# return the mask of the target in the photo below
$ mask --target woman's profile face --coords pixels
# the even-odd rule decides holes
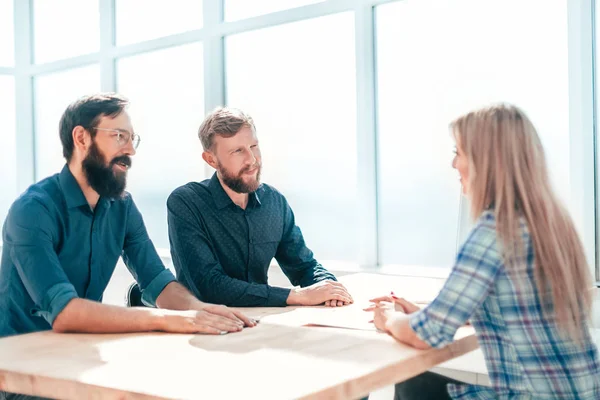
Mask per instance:
[[[460,176],[460,180],[462,187],[462,191],[464,195],[468,194],[469,188],[469,182],[468,178],[469,174],[469,165],[467,157],[461,146],[460,142],[459,135],[455,135],[455,151],[454,149],[455,156],[452,163],[452,167],[458,170]]]

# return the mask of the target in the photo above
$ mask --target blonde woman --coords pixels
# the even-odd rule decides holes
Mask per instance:
[[[497,105],[471,112],[455,120],[451,125],[456,144],[456,154],[452,166],[459,171],[464,194],[468,197],[476,224],[459,253],[448,280],[435,300],[423,310],[402,300],[396,300],[407,313],[394,312],[382,298],[374,299],[376,303],[374,321],[376,326],[402,342],[417,348],[442,347],[450,343],[457,329],[469,320],[475,329],[486,360],[492,387],[461,384],[430,373],[396,385],[396,397],[404,400],[410,398],[426,399],[423,387],[434,391],[436,384],[447,395],[454,399],[600,399],[600,368],[598,353],[588,330],[592,299],[592,284],[582,245],[569,214],[560,204],[550,185],[543,148],[533,125],[521,110],[511,105]]]

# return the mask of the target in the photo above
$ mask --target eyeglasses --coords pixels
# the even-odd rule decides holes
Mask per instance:
[[[116,137],[116,141],[119,147],[124,147],[130,140],[134,149],[135,149],[139,146],[141,139],[139,135],[130,132],[126,130],[121,129],[117,129],[99,128],[94,128],[94,130],[101,131],[112,132],[115,134],[111,136]]]

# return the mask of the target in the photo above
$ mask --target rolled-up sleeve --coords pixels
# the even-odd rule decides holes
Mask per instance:
[[[131,198],[127,218],[127,231],[123,251],[123,259],[126,265],[138,283],[142,292],[142,302],[148,306],[156,307],[156,300],[165,287],[171,282],[175,281],[174,275],[167,269],[166,269],[149,237],[140,212]]]
[[[433,302],[423,309],[411,315],[409,321],[411,327],[419,338],[431,346],[437,348],[443,347],[452,342],[457,329],[465,324],[474,312],[486,298],[493,286],[495,277],[502,265],[501,259],[498,253],[496,243],[496,234],[494,228],[480,223],[475,228],[461,249],[456,262],[443,288]]]
[[[35,308],[29,310],[31,315],[42,317],[51,325],[57,317],[72,299],[78,297],[76,290],[70,282],[63,269],[54,248],[53,241],[56,236],[55,225],[51,219],[50,214],[42,204],[32,199],[28,199],[15,203],[8,215],[4,229],[4,237],[5,245],[10,248],[10,257],[25,288],[35,304]]]
[[[159,273],[148,285],[142,292],[142,300],[144,304],[154,307],[156,303],[156,300],[165,287],[171,282],[175,281],[175,277],[169,270],[165,269],[165,270]]]

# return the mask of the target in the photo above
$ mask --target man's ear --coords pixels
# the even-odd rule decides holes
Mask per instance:
[[[217,169],[217,165],[216,158],[213,153],[212,153],[209,151],[203,151],[202,156],[203,160],[208,164],[215,169]]]
[[[81,126],[79,125],[74,128],[72,132],[72,136],[74,144],[74,148],[78,149],[81,154],[86,154],[91,141],[90,133]]]

